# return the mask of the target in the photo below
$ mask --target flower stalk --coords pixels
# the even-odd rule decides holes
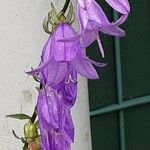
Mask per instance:
[[[68,8],[70,1],[71,0],[66,0],[66,1],[62,10],[60,11],[63,12],[65,15],[65,13]]]

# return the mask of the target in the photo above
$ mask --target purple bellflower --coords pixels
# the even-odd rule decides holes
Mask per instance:
[[[39,74],[40,78],[40,81],[43,86],[39,93],[37,109],[38,109],[39,124],[41,132],[41,136],[42,146],[43,150],[70,150],[71,144],[74,140],[74,127],[72,121],[71,115],[70,114],[71,108],[74,104],[76,99],[77,93],[77,73],[78,73],[87,78],[92,79],[98,79],[99,77],[97,73],[92,64],[94,64],[100,67],[104,67],[106,64],[96,62],[89,59],[85,54],[81,47],[80,40],[76,40],[69,42],[60,42],[57,40],[62,39],[71,38],[77,36],[77,34],[71,26],[70,24],[66,23],[59,23],[52,34],[49,38],[44,47],[42,52],[41,61],[40,65],[35,69],[27,73],[31,75]]]
[[[85,54],[83,49],[81,47],[80,40],[74,40],[70,42],[59,42],[60,39],[63,39],[72,38],[78,35],[77,34],[74,30],[69,24],[65,23],[62,23],[57,26],[55,31],[49,38],[44,47],[42,52],[41,63],[37,68],[29,72],[27,72],[28,74],[33,75],[40,73],[42,76],[42,84],[45,85],[45,84],[50,85],[56,85],[60,83],[66,76],[66,75],[70,74],[70,68],[72,71],[72,69],[76,71],[76,72],[89,79],[98,79],[99,77],[96,71],[92,65],[93,64],[98,65],[96,66],[103,67],[107,65],[103,63],[98,63],[89,59]]]
[[[104,57],[104,52],[99,36],[99,31],[106,34],[112,35],[117,37],[121,37],[125,35],[125,32],[120,28],[118,26],[125,22],[126,18],[127,19],[130,8],[129,4],[127,0],[106,0],[108,4],[118,11],[122,13],[123,14],[116,22],[112,22],[112,23],[108,20],[103,10],[102,9],[95,0],[78,0],[77,9],[78,18],[80,26],[81,38],[82,46],[85,47],[89,46],[92,43],[96,40],[97,40],[102,56]]]

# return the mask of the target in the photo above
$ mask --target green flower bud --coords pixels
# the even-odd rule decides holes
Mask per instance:
[[[37,125],[33,123],[29,122],[25,124],[24,127],[24,132],[25,138],[27,141],[38,137],[38,132]]]

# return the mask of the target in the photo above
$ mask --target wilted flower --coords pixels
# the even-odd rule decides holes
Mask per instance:
[[[128,14],[124,15],[119,19],[115,22],[110,23],[102,9],[95,0],[78,0],[77,10],[78,16],[81,32],[82,43],[83,47],[86,47],[96,40],[97,40],[103,57],[104,57],[104,52],[99,36],[99,31],[104,33],[106,34],[113,35],[119,37],[121,37],[125,35],[125,32],[121,29],[118,26],[122,24],[127,18]],[[119,6],[119,0],[108,0],[107,2],[114,8],[123,13],[125,13],[126,12],[122,10],[123,8],[129,9],[127,4],[124,8],[123,1]]]

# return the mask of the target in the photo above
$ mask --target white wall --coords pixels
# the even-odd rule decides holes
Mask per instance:
[[[41,48],[48,37],[48,34],[45,33],[42,28],[42,24],[43,20],[47,13],[50,7],[50,0],[0,0],[0,149],[5,150],[21,150],[22,144],[16,139],[12,136],[11,130],[14,129],[21,137],[23,134],[22,127],[25,122],[16,120],[10,119],[5,118],[5,115],[13,113],[21,112],[31,114],[34,106],[36,102],[37,93],[34,88],[36,84],[32,79],[32,78],[25,75],[25,71],[29,70],[31,65],[35,67],[38,63],[40,59]],[[91,142],[89,120],[88,96],[87,87],[87,81],[80,77],[79,82],[78,97],[76,105],[73,110],[73,117],[76,128],[76,135],[75,144],[73,144],[73,150],[91,150]],[[62,0],[55,0],[55,4],[59,4],[59,8],[63,7],[61,6]]]

